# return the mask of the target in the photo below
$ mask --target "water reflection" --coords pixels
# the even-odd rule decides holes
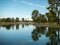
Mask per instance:
[[[11,26],[13,25],[2,25],[3,28],[4,26],[7,30],[11,29]]]
[[[42,34],[45,34],[46,37],[49,38],[49,42],[46,43],[46,45],[60,45],[60,28],[54,28],[48,27],[48,31],[46,33],[46,27],[36,27],[32,32],[32,38],[34,41],[38,41],[39,40],[39,36],[40,38]]]
[[[48,32],[47,32],[46,36],[49,37],[50,41],[46,43],[48,44],[46,45],[58,45],[57,42],[58,37],[57,33],[57,29],[59,28],[49,28]]]
[[[14,29],[15,26],[17,31],[19,28],[20,25],[22,28],[24,28],[24,26],[30,26],[27,24],[23,25],[25,24],[19,25],[18,23],[17,25],[0,25],[0,30],[2,26],[3,27],[7,29],[8,30],[12,29],[10,28]]]
[[[45,34],[45,29],[47,28],[43,27],[35,27],[37,28],[33,30],[32,33],[32,38],[35,42],[36,41],[40,38],[38,37],[41,37],[41,34]]]
[[[16,25],[16,29],[19,29],[19,25]]]
[[[22,24],[22,28],[24,28],[24,24]]]
[[[2,31],[2,30],[0,30],[0,33],[1,33],[0,35],[0,37],[2,37],[1,34],[4,36],[7,36],[7,38],[5,37],[5,38],[2,38],[5,39],[6,38],[6,40],[7,40],[7,38],[8,38],[9,41],[9,38],[12,39],[13,42],[12,43],[14,42],[14,43],[16,43],[14,42],[15,39],[19,41],[16,41],[17,42],[17,44],[19,43],[19,44],[22,44],[20,43],[21,41],[22,43],[26,42],[26,45],[28,45],[28,42],[33,45],[33,43],[34,43],[34,45],[40,45],[39,43],[41,43],[41,45],[60,45],[60,28],[54,28],[54,27],[39,27],[39,26],[34,26],[35,28],[33,28],[33,25],[30,25],[30,26],[28,24],[27,25],[3,25],[3,26],[0,26],[0,29],[1,29],[1,27],[4,29],[6,28],[6,31]],[[38,42],[38,43],[34,43],[34,42]],[[7,30],[10,30],[10,31],[7,31]],[[3,35],[3,32],[4,32],[4,35]],[[28,27],[26,28],[26,26]],[[44,36],[42,37],[42,35]],[[5,41],[8,42],[8,41]],[[17,28],[15,29],[15,28]],[[14,30],[12,31],[12,30]],[[6,32],[8,32],[6,33]],[[10,35],[10,34],[12,34]],[[11,35],[13,35],[11,36]],[[11,37],[13,37],[11,38]],[[2,39],[0,38],[0,39]],[[31,38],[33,38],[31,39]],[[42,39],[42,38],[44,38]],[[49,38],[47,39],[47,38]],[[27,40],[25,41],[25,40]],[[34,40],[32,41],[32,40]],[[44,44],[43,43],[44,42]],[[29,27],[28,26],[29,26]],[[24,29],[23,28],[24,28]],[[10,30],[11,29],[11,30]],[[2,33],[1,32],[2,32]],[[31,34],[31,35],[30,34]],[[13,39],[14,39],[14,40]],[[40,39],[41,39],[41,40]],[[42,40],[43,40],[43,41]],[[42,42],[42,43],[41,42]],[[46,44],[45,44],[46,43]]]

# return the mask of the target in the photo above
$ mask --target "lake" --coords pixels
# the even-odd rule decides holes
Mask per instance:
[[[60,45],[60,28],[55,28],[57,27],[53,28],[55,27],[43,27],[32,25],[2,25],[4,26],[0,26],[0,45]]]

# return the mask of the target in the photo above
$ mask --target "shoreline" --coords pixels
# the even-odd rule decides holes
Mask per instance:
[[[31,24],[32,25],[36,22],[0,22],[0,25],[15,25],[20,24],[18,25],[23,24]]]
[[[60,24],[54,23],[48,23],[44,22],[46,23],[42,23],[32,22],[0,22],[0,26],[3,25],[22,25],[20,24],[27,25],[25,24],[32,25],[39,26],[42,27],[40,26],[45,27],[59,27],[60,29]]]

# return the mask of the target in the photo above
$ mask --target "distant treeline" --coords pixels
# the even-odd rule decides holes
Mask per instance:
[[[17,17],[15,18],[0,18],[0,22],[17,22],[24,21],[28,21],[30,20],[25,20],[23,17],[22,20],[18,20],[20,19]]]
[[[0,22],[18,22],[19,20],[19,18],[14,19],[16,18],[0,18]]]

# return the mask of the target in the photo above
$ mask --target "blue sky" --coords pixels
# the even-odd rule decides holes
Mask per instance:
[[[17,18],[15,17],[23,18],[23,17],[27,19],[31,19],[31,15],[32,11],[36,9],[37,10],[41,13],[43,14],[49,11],[45,8],[48,7],[48,1],[46,0],[0,0],[0,18],[12,17],[10,18],[14,17]]]

